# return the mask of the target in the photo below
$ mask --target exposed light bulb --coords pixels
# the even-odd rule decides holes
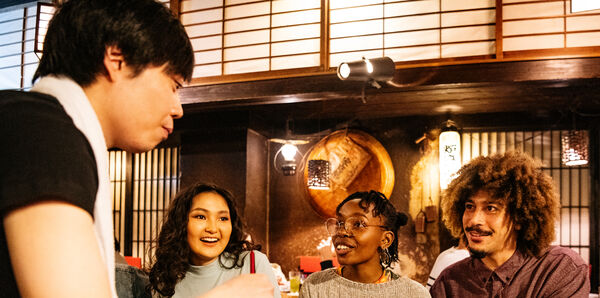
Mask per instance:
[[[298,149],[297,148],[295,145],[291,144],[287,143],[289,144],[284,144],[281,149],[281,152],[283,156],[286,161],[294,161],[294,156],[295,156]]]

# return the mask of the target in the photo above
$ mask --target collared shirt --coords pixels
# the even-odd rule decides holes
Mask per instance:
[[[479,259],[471,257],[456,263],[450,266],[440,274],[430,291],[432,297],[528,297],[588,297],[590,290],[589,273],[589,267],[577,253],[568,248],[554,246],[539,257],[530,256],[517,249],[513,255],[501,266],[492,271]]]

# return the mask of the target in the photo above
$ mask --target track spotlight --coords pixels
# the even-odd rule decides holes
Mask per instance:
[[[392,59],[388,57],[372,58],[368,59],[369,58],[364,58],[361,60],[350,62],[344,62],[339,65],[337,72],[338,76],[341,80],[345,80],[383,82],[391,80],[393,78],[395,70],[395,65]]]

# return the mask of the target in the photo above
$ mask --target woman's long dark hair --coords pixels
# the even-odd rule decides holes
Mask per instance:
[[[176,283],[184,278],[189,266],[189,259],[191,252],[187,239],[187,232],[188,216],[194,197],[201,193],[212,192],[221,195],[226,202],[229,210],[232,227],[230,239],[223,253],[219,257],[219,264],[223,267],[229,269],[243,266],[243,260],[240,256],[242,252],[255,249],[259,250],[261,247],[245,240],[246,236],[243,230],[243,225],[234,204],[233,195],[228,191],[214,185],[198,183],[178,193],[174,200],[170,204],[169,209],[155,245],[156,249],[149,275],[151,289],[165,296],[173,296]],[[223,263],[222,258],[234,260],[229,268]]]
[[[398,262],[398,232],[400,227],[406,225],[408,218],[403,212],[397,212],[395,208],[385,195],[375,190],[371,190],[367,192],[355,192],[342,201],[336,208],[336,213],[337,215],[344,204],[351,200],[359,199],[359,205],[366,213],[371,205],[373,207],[372,214],[374,218],[380,216],[382,217],[385,229],[394,233],[394,238],[391,245],[388,247],[389,257],[385,257],[381,258],[384,268],[389,268],[393,262]],[[384,253],[380,248],[380,255]]]

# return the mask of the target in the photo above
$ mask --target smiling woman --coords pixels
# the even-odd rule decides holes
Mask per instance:
[[[266,275],[275,289],[274,297],[280,297],[276,281],[269,261],[265,255],[258,251],[261,247],[246,240],[242,222],[235,207],[232,194],[226,190],[212,185],[198,183],[179,193],[171,204],[158,238],[155,258],[149,274],[152,289],[157,296],[176,297],[196,297],[205,293],[217,286],[242,274],[250,273],[261,273]],[[250,270],[254,266],[254,272]],[[255,256],[253,261],[251,255]]]
[[[426,289],[418,283],[407,278],[398,276],[390,270],[391,263],[398,260],[398,229],[407,223],[407,218],[405,214],[398,212],[388,199],[382,193],[372,190],[368,192],[356,192],[345,199],[336,207],[336,218],[331,218],[326,221],[327,232],[331,235],[338,261],[342,267],[332,268],[310,275],[303,285],[300,296],[309,297],[430,297]]]

